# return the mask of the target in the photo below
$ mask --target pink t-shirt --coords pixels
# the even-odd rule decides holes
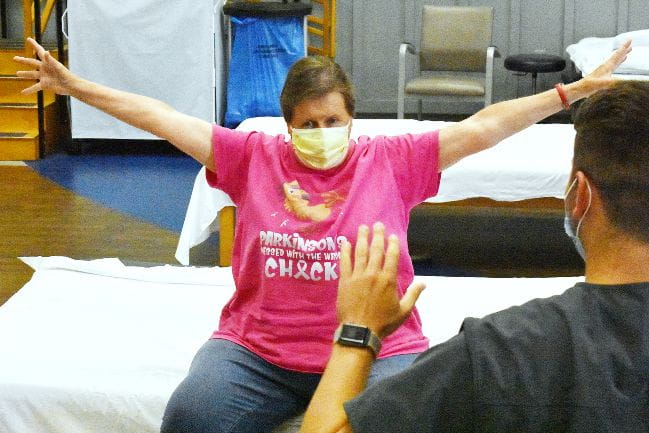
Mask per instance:
[[[348,157],[340,166],[324,171],[308,168],[299,162],[290,143],[283,135],[271,136],[262,133],[234,131],[214,125],[213,138],[216,172],[207,172],[207,183],[228,193],[238,208],[232,262],[236,292],[222,311],[219,328],[212,338],[223,338],[244,346],[268,361],[283,368],[304,372],[321,373],[330,355],[333,334],[337,325],[335,305],[339,271],[338,263],[341,243],[346,239],[354,244],[359,224],[385,223],[386,234],[396,234],[400,239],[401,251],[398,280],[399,288],[402,294],[412,281],[414,274],[406,239],[410,209],[438,192],[440,177],[438,166],[438,132],[390,137],[360,137],[357,142],[351,141]],[[428,347],[428,340],[422,334],[420,317],[416,311],[399,329],[384,340],[380,357],[422,352]]]

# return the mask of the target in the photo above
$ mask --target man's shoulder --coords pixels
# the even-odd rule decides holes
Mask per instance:
[[[640,286],[599,286],[580,283],[560,295],[536,300],[478,319],[467,319],[463,325],[475,386],[476,406],[484,419],[494,420],[501,425],[539,425],[538,431],[552,431],[555,425],[629,425],[641,419],[638,414],[647,407],[636,404],[640,395],[644,398],[645,374],[637,368],[646,358],[646,338],[640,330],[647,311],[647,295]],[[575,428],[575,431],[603,431],[599,428]]]
[[[565,321],[578,316],[584,307],[584,288],[577,285],[560,294],[544,298],[537,298],[520,305],[516,305],[480,318],[466,318],[461,329],[468,334],[469,340],[476,333],[491,333],[495,332],[508,334],[532,332],[540,331],[540,326],[545,334],[555,327],[563,325]]]
[[[586,303],[583,290],[578,286],[567,290],[561,294],[546,298],[541,298],[491,314],[480,319],[468,318],[463,322],[462,331],[465,335],[467,350],[470,358],[478,395],[488,395],[497,400],[503,399],[520,398],[522,402],[542,389],[557,385],[564,371],[566,365],[570,365],[583,323],[579,323],[583,317]]]

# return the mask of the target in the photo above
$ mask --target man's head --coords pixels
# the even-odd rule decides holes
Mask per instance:
[[[623,81],[597,93],[586,100],[579,109],[575,121],[576,134],[573,167],[573,173],[581,171],[599,192],[605,214],[611,225],[637,240],[649,244],[649,82],[633,81]]]

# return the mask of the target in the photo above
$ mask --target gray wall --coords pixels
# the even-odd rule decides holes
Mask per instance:
[[[525,95],[531,92],[531,77],[515,77],[503,67],[503,59],[510,54],[541,50],[566,57],[565,47],[588,36],[608,37],[627,31],[649,28],[649,0],[419,0],[337,0],[337,60],[352,77],[357,93],[357,112],[362,113],[396,113],[398,47],[402,40],[418,44],[421,9],[424,4],[490,6],[494,8],[494,27],[493,42],[499,49],[502,58],[496,59],[494,92],[496,101]],[[12,37],[22,37],[21,0],[7,0],[9,7],[9,19]],[[549,88],[561,79],[559,73],[539,75],[539,89]],[[446,104],[435,109],[439,112],[465,112],[466,105]],[[51,21],[46,39],[54,39],[50,34],[54,26]],[[415,104],[406,107],[409,112],[415,112]]]
[[[7,7],[8,29],[8,35],[10,39],[14,39],[22,37],[23,31],[23,24],[22,22],[23,18],[22,5],[21,0],[6,0]]]
[[[7,13],[8,35],[9,39],[23,39],[23,17],[22,0],[6,0],[7,8]],[[53,12],[44,35],[43,38],[46,42],[55,43],[56,41],[56,25],[55,21],[56,17],[55,12]],[[45,0],[41,0],[43,8],[45,4]]]
[[[529,94],[532,88],[530,76],[517,77],[503,67],[503,60],[508,54],[541,51],[566,57],[565,47],[588,36],[608,37],[628,31],[649,28],[649,0],[454,0],[338,0],[337,25],[337,61],[351,74],[357,93],[357,112],[362,113],[396,113],[398,46],[404,40],[418,45],[421,10],[424,4],[468,6],[490,6],[494,8],[494,24],[493,43],[500,50],[501,58],[496,59],[494,92],[496,101]],[[559,73],[539,74],[538,85],[540,90],[549,88],[561,78]],[[466,105],[443,104],[436,112],[464,112]],[[406,111],[415,112],[414,103],[406,107]]]

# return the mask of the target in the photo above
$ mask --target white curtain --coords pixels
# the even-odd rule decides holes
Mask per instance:
[[[201,2],[190,0],[165,1],[161,0],[68,0],[69,63],[71,71],[85,78],[111,87],[152,97],[164,101],[179,111],[211,122],[220,120],[223,82],[222,13],[222,0],[212,0]],[[71,105],[72,138],[150,139],[155,137],[114,119],[83,103],[72,98]]]

